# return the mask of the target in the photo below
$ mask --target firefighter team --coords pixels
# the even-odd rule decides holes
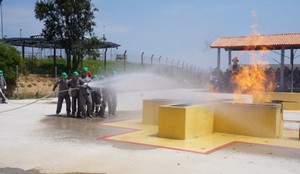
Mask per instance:
[[[113,87],[109,83],[105,81],[104,76],[101,76],[99,80],[96,74],[93,77],[87,67],[82,67],[82,73],[80,74],[76,71],[72,72],[72,77],[73,78],[69,79],[67,73],[63,72],[62,71],[61,76],[53,86],[53,90],[54,92],[58,86],[58,98],[56,111],[56,115],[59,115],[61,111],[64,99],[66,103],[66,109],[67,117],[84,118],[91,118],[99,116],[100,117],[105,118],[105,110],[108,105],[108,115],[116,115],[117,99],[116,93]],[[90,82],[98,80],[102,81],[101,86],[91,88],[89,85]]]

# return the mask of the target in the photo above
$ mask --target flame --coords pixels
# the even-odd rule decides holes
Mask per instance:
[[[231,80],[235,87],[234,93],[237,94],[235,98],[239,100],[240,94],[249,94],[255,97],[255,103],[261,103],[265,102],[269,100],[269,96],[266,95],[266,92],[273,92],[276,86],[275,78],[275,71],[269,67],[267,62],[262,59],[263,55],[267,53],[268,48],[261,47],[263,48],[259,48],[261,51],[250,54],[250,66],[241,66],[239,70],[235,72]],[[265,37],[259,34],[256,29],[257,25],[252,26],[253,35],[246,38],[250,40],[248,40],[248,45],[251,45],[245,50],[255,50],[256,45],[260,45],[265,41]],[[251,37],[254,35],[255,37]]]
[[[271,69],[267,69],[266,64],[251,64],[248,66],[242,66],[238,72],[235,72],[235,75],[233,75],[232,81],[235,86],[234,94],[238,94],[236,96],[237,100],[241,94],[249,94],[256,97],[255,102],[260,103],[262,103],[268,100],[267,96],[263,93],[267,92],[271,92],[274,91],[275,87],[275,72]]]

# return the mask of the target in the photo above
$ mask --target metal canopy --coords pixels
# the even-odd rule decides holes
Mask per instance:
[[[241,51],[246,50],[244,51],[253,50],[281,50],[282,48],[287,49],[300,49],[300,33],[287,33],[289,34],[285,34],[263,35],[253,35],[249,36],[229,37],[222,37],[218,38],[215,42],[212,43],[211,48],[224,48],[226,51],[230,50],[235,51]]]
[[[64,47],[60,44],[60,40],[58,39],[51,41],[49,41],[45,38],[39,38],[32,37],[28,38],[5,38],[3,39],[3,43],[9,44],[15,46],[33,47],[40,48],[52,48],[63,49]],[[100,49],[113,48],[117,48],[121,45],[111,42],[101,42],[101,44],[97,45],[95,45],[95,49]]]
[[[38,48],[54,49],[53,62],[54,68],[56,65],[56,49],[64,49],[64,48],[60,43],[61,40],[59,39],[49,41],[45,38],[41,37],[41,35],[34,35],[36,36],[32,36],[29,38],[4,38],[1,43],[13,45],[14,46],[18,46],[22,47],[22,57],[24,60],[25,56],[25,47]],[[117,48],[122,45],[120,45],[112,42],[108,42],[104,41],[105,42],[100,42],[100,44],[96,45],[94,45],[94,49],[105,49],[104,62],[104,69],[106,72],[106,52],[108,48]]]

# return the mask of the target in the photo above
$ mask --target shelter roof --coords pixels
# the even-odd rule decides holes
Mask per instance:
[[[286,33],[288,34],[284,34],[262,35],[252,35],[248,36],[230,37],[221,37],[212,43],[210,47],[213,48],[223,48],[226,50],[233,50],[237,51],[250,50],[279,50],[283,48],[286,49],[300,49],[300,33]]]
[[[52,41],[48,41],[46,38],[40,37],[30,37],[28,38],[7,38],[3,39],[3,43],[9,44],[15,46],[35,47],[38,48],[54,48],[54,47],[63,49],[63,47],[60,43],[60,40],[58,39]],[[105,41],[98,45],[95,45],[95,48],[99,49],[110,48],[116,48],[120,46],[121,45],[111,42],[107,42]]]

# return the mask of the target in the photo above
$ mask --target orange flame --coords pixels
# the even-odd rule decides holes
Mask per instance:
[[[232,81],[235,85],[235,88],[234,93],[237,94],[250,94],[252,95],[257,92],[272,92],[275,88],[275,82],[274,84],[275,76],[275,72],[270,69],[267,71],[265,71],[265,65],[257,64],[252,64],[248,66],[242,66],[240,70],[233,76]],[[265,73],[268,72],[268,74]]]
[[[269,68],[267,62],[262,60],[261,57],[264,55],[255,54],[251,54],[250,57],[251,61],[249,66],[241,66],[240,70],[234,72],[233,78],[231,79],[235,87],[234,94],[249,94],[255,97],[255,102],[262,103],[268,100],[268,96],[264,92],[273,92],[276,86],[275,77],[275,71],[271,68]],[[252,27],[254,35],[258,37],[254,37],[248,36],[248,44],[255,48],[246,48],[246,50],[255,50],[256,45],[261,45],[264,41],[266,37],[260,35],[256,30],[256,25]],[[268,48],[258,48],[261,50],[259,53],[265,54]],[[236,95],[237,99],[240,95]]]

